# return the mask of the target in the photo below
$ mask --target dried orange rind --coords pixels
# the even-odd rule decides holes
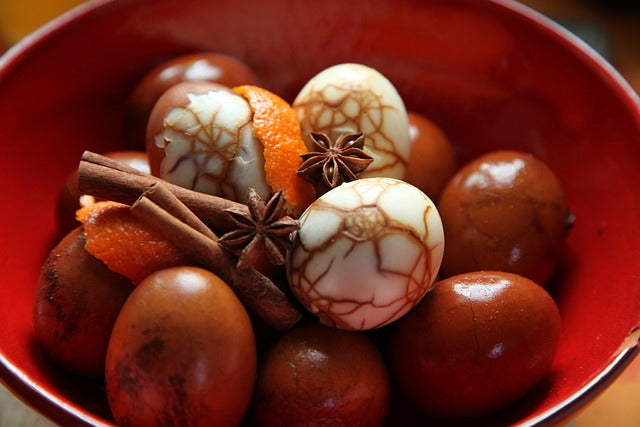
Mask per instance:
[[[83,225],[86,237],[85,249],[91,254],[106,264],[109,269],[130,278],[134,284],[138,284],[150,274],[160,269],[189,263],[187,257],[155,231],[135,217],[129,210],[129,206],[111,201],[105,201],[92,204],[77,211],[76,217]]]
[[[296,113],[289,104],[277,95],[265,89],[249,85],[235,87],[233,90],[245,98],[253,111],[253,127],[254,133],[264,146],[265,173],[267,182],[274,192],[282,190],[286,200],[288,213],[298,217],[315,198],[315,192],[311,184],[299,177],[295,172],[302,163],[300,155],[308,151],[302,139],[300,126]]]

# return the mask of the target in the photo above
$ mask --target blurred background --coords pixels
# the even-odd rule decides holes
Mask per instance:
[[[5,49],[6,48],[19,40],[24,36],[56,16],[73,7],[81,3],[82,0],[0,0],[0,41]]]
[[[614,66],[636,91],[640,94],[640,0],[519,0],[524,4],[551,18],[571,31],[588,43]],[[640,358],[639,356],[613,385],[568,423],[566,427],[635,427],[640,425],[640,380]],[[4,51],[34,30],[56,16],[83,2],[82,0],[0,0],[0,52]],[[0,384],[0,427],[47,426],[51,424],[25,406]]]

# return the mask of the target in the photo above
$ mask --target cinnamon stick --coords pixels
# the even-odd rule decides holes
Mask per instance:
[[[225,209],[233,207],[241,209],[247,209],[246,205],[223,198],[209,195],[168,183],[158,178],[140,171],[111,159],[85,150],[78,168],[78,178],[80,194],[85,194],[130,205],[135,202],[146,189],[156,182],[162,182],[167,188],[172,193],[209,227],[221,233],[233,229],[235,225],[229,216],[225,213]]]
[[[236,268],[237,258],[220,246],[217,241],[197,230],[204,225],[191,226],[186,224],[143,194],[131,206],[131,212],[154,228],[179,249],[192,258],[201,266],[210,270],[219,276],[233,289],[245,306],[274,329],[283,330],[289,329],[299,321],[303,315],[286,295],[268,278],[253,268],[249,268],[242,270]],[[188,216],[187,222],[198,222],[197,216]],[[175,204],[175,200],[170,202],[169,206]],[[172,193],[168,190],[163,196]]]
[[[185,205],[167,188],[167,185],[156,182],[149,186],[141,195],[145,197],[166,211],[171,215],[197,231],[201,233],[210,239],[218,241],[218,236],[207,226]]]

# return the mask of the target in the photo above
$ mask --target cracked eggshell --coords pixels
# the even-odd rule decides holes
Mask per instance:
[[[309,131],[324,132],[333,139],[344,133],[365,133],[365,151],[375,159],[360,176],[365,177],[383,176],[403,179],[409,158],[410,150],[409,126],[407,112],[402,99],[392,83],[378,71],[362,64],[347,63],[333,66],[324,70],[311,79],[302,89],[292,104],[298,115],[304,140],[308,148],[312,149],[313,145],[309,135]]]
[[[396,179],[379,177],[356,180],[342,185],[326,193],[314,202],[300,217],[300,229],[293,234],[294,245],[287,258],[287,270],[290,286],[296,298],[325,324],[348,330],[366,330],[381,327],[401,317],[417,304],[435,281],[443,255],[444,239],[442,224],[437,209],[431,200],[416,187]]]
[[[254,135],[252,122],[253,114],[248,102],[241,96],[222,86],[207,82],[183,82],[172,87],[160,97],[151,114],[147,130],[147,149],[152,174],[174,184],[197,191],[245,203],[249,188],[253,187],[266,200],[272,193],[266,181],[264,168],[263,145]]]

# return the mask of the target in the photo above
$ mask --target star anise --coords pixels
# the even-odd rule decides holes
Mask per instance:
[[[286,202],[282,190],[275,193],[266,203],[252,187],[249,191],[247,206],[249,211],[239,208],[229,208],[225,210],[239,228],[226,233],[219,239],[219,243],[238,256],[237,268],[244,269],[255,264],[260,255],[265,254],[270,262],[275,265],[284,265],[286,251],[291,245],[290,234],[299,228],[299,221],[287,215],[285,206]]]
[[[363,151],[365,138],[363,133],[351,134],[342,134],[334,142],[326,134],[318,132],[310,132],[315,150],[301,155],[303,162],[297,170],[297,174],[314,185],[318,196],[343,183],[355,180],[358,174],[365,170],[374,159]]]

